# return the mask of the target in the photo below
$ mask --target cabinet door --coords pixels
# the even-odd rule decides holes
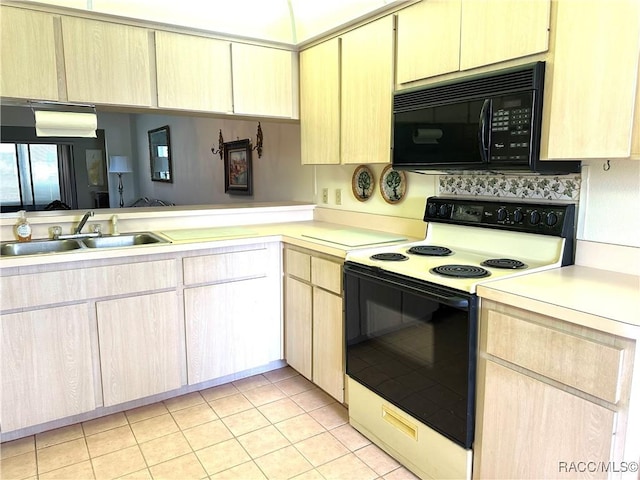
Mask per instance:
[[[62,16],[63,38],[68,99],[73,101],[125,105],[152,106],[151,88],[152,80],[150,70],[150,32],[142,28],[72,17]]]
[[[182,384],[182,373],[185,365],[183,331],[180,327],[181,321],[176,293],[174,291],[98,302],[96,306],[97,311],[104,405],[110,406],[179,388]]]
[[[460,63],[460,69],[464,70],[547,51],[549,44],[550,0],[521,0],[514,2],[499,0],[462,0]]]
[[[633,0],[620,0],[613,2],[598,0],[577,1],[558,1],[554,59],[545,84],[545,124],[542,140],[542,157],[552,159],[576,159],[629,157],[634,105],[636,98],[638,57],[640,49],[640,2]]]
[[[419,3],[398,12],[397,19],[397,83],[400,84],[447,73],[458,71],[460,64],[460,30],[461,0],[424,0]]]
[[[321,44],[300,52],[300,117],[301,139],[301,154],[302,164],[340,164],[340,90],[339,45],[340,39],[335,38]]]
[[[391,131],[394,51],[392,16],[387,16],[345,34],[342,38],[342,84],[341,107],[341,153],[342,163],[348,164],[373,163],[389,163],[391,159]]]
[[[232,43],[232,66],[234,113],[239,114],[249,114],[291,118],[293,114],[293,72],[292,68],[293,52],[289,51],[252,45]]]
[[[285,313],[285,359],[291,367],[310,380],[312,379],[312,287],[292,277],[285,277],[284,303]]]
[[[11,97],[35,99],[58,100],[58,91],[55,49],[54,22],[53,15],[39,12],[8,7],[2,5],[0,19],[0,40],[1,56],[0,95],[4,97]]]
[[[184,294],[187,343],[187,368],[189,385],[233,374],[265,365],[272,361],[281,359],[281,334],[279,308],[279,295],[273,295],[273,278],[265,277],[253,279],[185,289]]]
[[[157,71],[158,107],[164,107],[226,113],[232,112],[231,74],[231,54],[229,42],[206,38],[160,31],[155,31],[155,40]]]
[[[344,344],[342,298],[319,288],[314,286],[313,291],[313,380],[317,385],[342,403],[344,396],[344,363],[343,342]]]
[[[93,410],[96,406],[91,345],[87,306],[82,304],[12,314],[2,315],[1,356],[1,386],[0,419],[3,431],[7,432]]]
[[[638,82],[636,90],[636,97],[634,111],[634,116],[632,132],[632,136],[631,157],[634,159],[640,159],[640,60],[638,63],[638,75],[637,80]]]
[[[584,471],[562,471],[562,463],[584,461],[605,463],[609,461],[616,414],[608,409],[487,360],[484,393],[478,418],[482,418],[482,427],[476,433],[476,446],[474,453],[474,478],[510,479],[515,478],[584,478]],[[607,478],[606,472],[600,471],[591,474],[589,478]]]

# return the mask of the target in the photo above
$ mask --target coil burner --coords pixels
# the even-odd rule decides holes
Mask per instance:
[[[429,270],[432,273],[448,277],[463,278],[480,278],[490,276],[490,272],[483,268],[470,265],[463,265],[449,264],[435,267]]]
[[[497,268],[512,269],[517,269],[526,268],[527,266],[526,264],[518,260],[501,258],[499,259],[488,259],[481,263],[482,266]]]
[[[391,261],[404,261],[409,259],[409,257],[400,253],[390,252],[381,253],[375,254],[370,257],[372,260]]]
[[[407,253],[419,255],[430,256],[446,256],[450,255],[454,252],[448,248],[440,246],[422,245],[418,245],[410,248]]]

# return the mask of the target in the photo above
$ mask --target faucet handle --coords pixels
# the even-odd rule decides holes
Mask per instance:
[[[58,239],[62,233],[62,227],[60,226],[52,226],[50,229],[50,231],[52,239]]]

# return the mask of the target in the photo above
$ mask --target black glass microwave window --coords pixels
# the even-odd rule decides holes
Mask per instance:
[[[424,108],[395,114],[394,125],[394,163],[407,165],[416,164],[449,165],[483,163],[480,138],[480,116],[485,100],[472,100],[458,103]]]
[[[347,375],[432,428],[466,448],[470,448],[473,436],[473,392],[475,376],[475,328],[470,326],[469,311],[443,304],[424,295],[417,294],[374,280],[345,275],[345,299]]]

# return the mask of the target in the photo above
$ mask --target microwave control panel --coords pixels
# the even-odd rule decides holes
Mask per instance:
[[[491,125],[491,134],[490,161],[498,162],[518,160],[527,161],[530,155],[532,124],[532,92],[494,97],[492,101],[490,125]]]

